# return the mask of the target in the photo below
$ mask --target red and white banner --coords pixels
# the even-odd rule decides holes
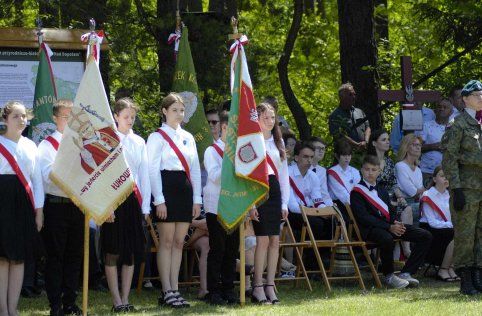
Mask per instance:
[[[116,133],[116,129],[105,92],[98,66],[93,59],[89,58],[85,72],[81,81],[71,114],[64,132],[50,176],[51,180],[64,191],[79,208],[93,218],[97,224],[101,224],[126,198],[133,190],[134,181],[125,159],[120,141]]]

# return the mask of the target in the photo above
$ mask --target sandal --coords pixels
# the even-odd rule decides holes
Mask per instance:
[[[281,303],[280,302],[279,299],[275,298],[277,299],[272,299],[267,295],[265,294],[268,299],[271,303],[272,305],[276,305]],[[264,287],[265,291],[267,287],[273,287],[274,290],[275,285],[273,284],[268,284],[264,285]]]
[[[456,273],[453,266],[451,266],[448,268],[448,272],[450,276],[451,276],[454,281],[460,281],[461,279]]]
[[[252,286],[251,298],[251,302],[256,303],[262,305],[271,305],[271,302],[265,298],[266,299],[259,299],[255,296],[254,291],[255,288],[264,288],[264,285],[262,284],[260,285],[256,285]]]
[[[134,305],[127,303],[129,304],[126,304],[124,305],[126,313],[127,312],[138,312],[138,309],[135,308]]]
[[[125,312],[126,308],[126,306],[121,304],[121,305],[116,306],[114,305],[112,306],[111,311],[112,313],[116,313],[116,314],[120,313]]]
[[[174,295],[174,291],[167,291],[163,293],[163,296],[159,297],[158,300],[158,305],[161,306],[165,305],[169,306],[173,308],[179,308],[183,307],[182,303],[178,301],[178,300],[175,294]]]
[[[186,308],[191,306],[189,302],[188,302],[183,298],[178,290],[174,290],[172,291],[175,296],[175,297],[181,305],[182,307],[186,307]]]
[[[438,272],[437,273],[436,277],[440,280],[446,282],[454,282],[455,280],[455,279],[451,277],[448,271],[448,268],[444,268],[440,267]],[[442,270],[446,270],[447,272],[448,277],[444,277],[439,274],[439,272]]]

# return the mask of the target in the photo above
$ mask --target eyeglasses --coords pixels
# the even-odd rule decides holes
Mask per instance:
[[[313,148],[317,151],[325,151],[326,149],[326,147],[316,146]]]
[[[423,145],[420,143],[412,143],[411,146],[416,147],[420,147]]]
[[[214,125],[218,124],[220,122],[217,120],[208,120],[208,123]]]
[[[469,96],[480,97],[482,97],[482,93],[475,93],[473,92],[469,94]]]
[[[69,117],[70,116],[60,115],[55,115],[57,118],[68,119]]]

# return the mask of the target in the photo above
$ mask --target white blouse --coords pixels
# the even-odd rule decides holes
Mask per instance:
[[[401,161],[395,164],[395,170],[397,181],[403,197],[408,198],[414,197],[418,189],[423,187],[423,178],[422,173],[419,167],[417,167],[413,171],[408,164],[403,161]]]
[[[151,186],[150,183],[149,174],[147,152],[145,141],[139,136],[135,134],[130,130],[127,136],[120,132],[117,132],[122,144],[125,157],[129,168],[142,197],[142,211],[145,215],[150,213]]]
[[[288,206],[290,190],[287,159],[281,161],[280,153],[274,141],[273,135],[269,139],[265,139],[266,152],[272,160],[278,172],[281,194],[282,210],[288,210]],[[268,163],[268,175],[275,175],[274,171]]]
[[[318,165],[314,166],[313,166],[309,169],[311,170],[315,173],[319,180],[320,184],[320,189],[323,202],[326,206],[332,206],[333,202],[330,195],[328,190],[327,177],[327,171],[324,167]]]
[[[339,181],[332,176],[328,172],[328,186],[330,194],[333,200],[340,200],[344,204],[350,204],[350,193],[354,186],[359,183],[361,179],[360,172],[352,166],[347,166],[346,170],[343,170],[339,164],[337,164],[328,170],[333,170],[341,179],[344,185],[340,184]]]
[[[204,166],[207,172],[207,180],[206,184],[203,189],[203,204],[204,208],[208,213],[217,214],[218,205],[221,188],[221,179],[222,163],[223,159],[222,157],[213,146],[209,146],[205,151],[204,156]],[[215,143],[224,153],[225,144],[220,138]]]
[[[44,203],[44,192],[42,182],[41,170],[38,161],[38,150],[36,144],[28,138],[22,136],[17,143],[3,136],[0,136],[0,142],[10,153],[14,158],[32,190],[35,208],[42,208]],[[16,174],[5,157],[0,153],[0,174],[7,175],[12,175]]]
[[[66,197],[68,196],[50,180],[49,176],[53,166],[57,152],[57,151],[50,142],[45,139],[38,145],[39,160],[39,164],[41,171],[43,182],[44,190],[46,194],[49,194],[57,196]],[[53,137],[60,144],[62,136],[60,132],[56,130],[56,131],[49,136]]]
[[[427,196],[438,206],[443,213],[447,221],[444,221],[440,214],[435,210],[427,203],[422,203],[420,210],[422,211],[422,217],[420,218],[420,222],[427,223],[430,227],[435,228],[453,228],[449,204],[450,196],[448,190],[446,190],[441,194],[435,187],[431,187],[431,188],[423,193],[423,196]]]
[[[179,158],[169,144],[160,133],[156,131],[150,134],[147,141],[148,168],[152,194],[154,198],[154,205],[165,203],[165,199],[163,194],[161,172],[162,170],[177,171],[185,171]],[[161,129],[169,136],[179,149],[185,158],[189,168],[191,180],[193,188],[193,203],[198,204],[202,204],[201,189],[201,182],[200,165],[194,138],[190,133],[182,129],[180,126],[175,130],[163,122]]]

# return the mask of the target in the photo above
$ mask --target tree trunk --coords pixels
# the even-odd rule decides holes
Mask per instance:
[[[290,58],[301,24],[303,13],[303,0],[294,0],[294,8],[293,19],[285,44],[282,56],[281,56],[277,66],[278,68],[279,78],[284,97],[287,104],[294,117],[296,123],[300,134],[300,139],[308,139],[311,135],[311,126],[310,126],[305,112],[301,106],[294,93],[289,82],[288,69]]]
[[[377,49],[374,34],[374,0],[354,0],[350,1],[338,0],[339,29],[340,49],[340,61],[342,82],[351,82],[354,86],[357,96],[356,106],[360,108],[366,113],[369,118],[372,129],[378,129],[381,125],[380,115],[377,111],[378,104],[377,93],[378,86],[377,59]]]
[[[238,1],[239,0],[210,0],[209,3],[209,11],[211,11],[219,13],[229,18],[232,16],[237,17]]]

